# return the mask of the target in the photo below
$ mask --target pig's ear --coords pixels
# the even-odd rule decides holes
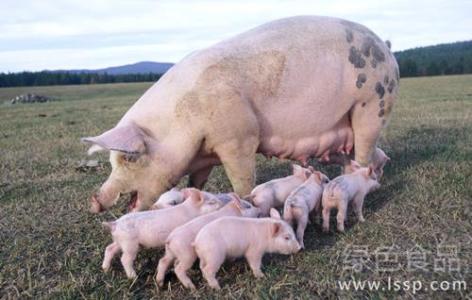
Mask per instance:
[[[200,198],[202,198],[200,191],[194,188],[184,188],[186,189],[182,189],[181,191],[185,200],[186,200],[189,198],[191,198],[193,200],[200,200]]]
[[[360,169],[361,167],[361,166],[357,161],[353,160],[351,160],[350,163],[352,169],[355,170]]]
[[[270,210],[270,216],[271,218],[280,220],[281,218],[280,214],[276,209],[272,208]]]
[[[300,166],[296,164],[292,164],[292,169],[293,175],[295,175],[300,174],[303,170],[304,169]]]
[[[315,171],[312,176],[314,176],[315,180],[320,184],[322,183],[322,176],[321,172],[317,171]]]
[[[314,173],[315,171],[314,167],[312,166],[308,166],[308,168],[307,168],[310,172]]]
[[[372,174],[374,174],[374,169],[370,164],[369,167],[368,166],[366,173],[368,178],[369,177],[373,177]]]
[[[115,127],[98,136],[81,138],[81,141],[94,145],[89,149],[89,153],[93,153],[100,149],[112,150],[122,152],[131,155],[139,155],[145,153],[146,149],[145,139],[145,135],[139,127],[133,124],[123,126]]]
[[[232,203],[240,210],[242,210],[240,198],[236,193],[230,193],[229,195],[231,198],[232,199],[231,202]]]
[[[281,230],[282,224],[278,223],[280,222],[276,222],[272,224],[272,232],[273,236],[276,236]]]

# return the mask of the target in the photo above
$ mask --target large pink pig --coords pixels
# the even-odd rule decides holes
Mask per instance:
[[[92,211],[97,212],[112,205],[121,193],[131,192],[136,202],[136,211],[152,206],[152,200],[177,183],[183,175],[190,174],[190,183],[200,189],[214,166],[222,163],[235,191],[240,195],[248,195],[255,183],[255,153],[306,162],[309,157],[326,158],[333,153],[350,153],[355,146],[355,160],[364,166],[369,163],[381,130],[389,119],[398,91],[399,78],[398,65],[387,44],[367,28],[359,24],[336,18],[312,16],[300,16],[278,20],[265,24],[205,49],[190,54],[172,68],[133,105],[115,127],[98,136],[82,139],[93,145],[89,153],[101,150],[110,150],[111,174],[98,193],[92,197]]]

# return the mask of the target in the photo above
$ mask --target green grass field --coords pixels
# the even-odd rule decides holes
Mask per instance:
[[[318,219],[310,224],[304,237],[306,250],[292,256],[266,255],[262,261],[266,279],[256,281],[244,260],[224,264],[218,275],[223,290],[216,294],[207,288],[196,265],[190,274],[198,289],[194,294],[183,289],[171,272],[165,290],[158,290],[154,281],[155,268],[163,250],[146,250],[141,252],[135,264],[140,277],[135,282],[127,280],[119,260],[115,259],[110,273],[104,274],[101,269],[104,248],[111,240],[110,235],[101,229],[100,222],[121,216],[125,211],[126,204],[123,200],[112,210],[99,215],[89,213],[88,197],[108,176],[110,169],[105,153],[98,156],[104,167],[96,171],[82,172],[76,170],[79,160],[86,158],[86,146],[79,142],[79,137],[97,134],[112,127],[148,87],[150,83],[0,89],[0,294],[0,298],[175,298],[295,298],[364,298],[389,299],[393,297],[451,299],[472,297],[472,75],[407,79],[401,80],[400,95],[390,123],[380,139],[380,145],[392,159],[386,167],[381,189],[367,196],[365,207],[366,223],[358,225],[351,214],[345,234],[334,233],[322,234]],[[257,183],[289,174],[289,163],[261,158],[258,162]],[[2,104],[12,97],[24,92],[33,92],[59,98],[60,101],[43,104]],[[222,169],[217,167],[205,189],[212,191],[230,191],[230,185]],[[337,280],[347,283],[350,279],[381,282],[378,290],[341,290]],[[431,281],[449,283],[449,291],[433,291]],[[339,169],[332,167],[319,167],[333,177],[339,173]],[[412,291],[413,281],[421,281],[423,290]],[[461,281],[468,285],[460,290],[454,284]],[[359,269],[353,269],[354,261],[362,262]],[[393,281],[401,281],[401,287],[396,290]]]

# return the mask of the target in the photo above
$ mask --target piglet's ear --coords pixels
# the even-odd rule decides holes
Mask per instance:
[[[98,136],[81,138],[81,141],[92,144],[92,147],[88,150],[89,154],[102,150],[112,150],[122,152],[129,155],[139,155],[146,152],[145,135],[143,131],[138,126],[133,124],[123,126],[115,127]]]
[[[192,200],[197,201],[201,200],[203,198],[201,192],[198,190],[194,188],[184,188],[186,189],[182,189],[181,191],[185,200],[186,200],[189,198]]]
[[[272,232],[273,236],[275,236],[280,232],[281,228],[281,224],[278,222],[274,223],[272,225]]]
[[[272,208],[270,210],[270,216],[271,218],[280,220],[281,218],[280,214],[276,209]]]
[[[350,164],[352,169],[355,170],[360,169],[361,167],[361,166],[357,161],[353,160],[351,160]]]
[[[240,198],[236,193],[230,193],[229,195],[231,198],[231,203],[236,206],[239,210],[242,210]]]

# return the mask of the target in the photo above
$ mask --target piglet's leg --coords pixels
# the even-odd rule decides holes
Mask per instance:
[[[262,260],[263,252],[255,250],[253,251],[249,250],[246,254],[245,256],[253,273],[256,278],[261,278],[265,277],[261,270],[261,264]]]
[[[162,257],[159,261],[157,269],[156,282],[157,282],[159,287],[162,287],[164,282],[165,274],[171,263],[174,261],[175,257],[170,250],[166,247],[166,251],[164,257]]]
[[[339,201],[338,207],[337,220],[337,227],[338,231],[343,232],[344,232],[344,224],[347,213],[347,201]]]
[[[365,220],[363,214],[363,204],[365,196],[361,194],[361,195],[356,196],[356,197],[353,201],[353,207],[356,214],[359,222],[365,222]]]
[[[105,251],[104,258],[102,265],[102,269],[106,272],[109,270],[111,262],[113,258],[120,250],[120,249],[119,245],[115,242],[114,242],[107,246]]]
[[[216,254],[215,255],[211,257],[211,259],[204,258],[200,257],[200,266],[203,276],[206,280],[211,288],[219,290],[221,288],[216,278],[216,274],[224,260],[224,255],[220,255]]]
[[[194,290],[196,289],[195,285],[193,284],[191,280],[188,276],[186,272],[191,268],[197,257],[194,253],[186,253],[183,257],[179,257],[174,270],[176,275],[183,285],[187,288]]]
[[[139,248],[139,244],[135,243],[131,244],[128,244],[122,245],[122,249],[123,253],[121,257],[121,262],[125,270],[127,277],[131,279],[137,277],[137,275],[133,267],[133,264],[138,252]]]
[[[322,214],[323,222],[322,229],[323,227],[323,232],[329,232],[329,227],[330,217],[331,207],[329,206],[324,206],[323,209]]]
[[[303,243],[304,236],[304,232],[308,223],[308,213],[304,213],[298,218],[297,227],[297,233],[296,231],[297,239],[303,249],[304,247],[304,241]]]

